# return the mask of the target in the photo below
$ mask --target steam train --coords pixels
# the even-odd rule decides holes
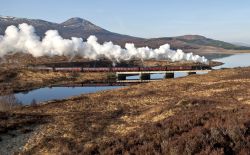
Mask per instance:
[[[39,66],[28,66],[28,69],[40,71],[45,71],[64,72],[125,72],[144,71],[174,71],[193,70],[211,70],[211,67],[209,66],[169,66],[161,67],[163,66],[145,67],[57,67]]]

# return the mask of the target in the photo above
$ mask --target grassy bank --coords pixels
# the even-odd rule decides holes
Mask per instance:
[[[7,70],[1,70],[0,73],[0,95],[11,94],[14,92],[25,91],[31,90],[36,88],[49,86],[54,85],[67,84],[81,82],[93,81],[94,80],[96,81],[107,80],[108,75],[104,73],[81,73],[59,72],[49,72],[33,71],[26,69],[11,69]]]

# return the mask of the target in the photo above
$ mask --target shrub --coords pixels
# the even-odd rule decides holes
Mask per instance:
[[[17,100],[13,94],[11,95],[1,96],[0,99],[0,111],[7,111],[15,107],[21,106],[21,103]]]

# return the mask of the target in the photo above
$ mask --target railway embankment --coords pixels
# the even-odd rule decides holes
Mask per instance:
[[[197,153],[202,154],[249,154],[250,150],[250,88],[250,68],[237,68],[233,69],[216,70],[204,75],[193,75],[186,77],[175,79],[168,79],[160,81],[136,85],[109,91],[105,91],[93,94],[83,95],[64,100],[52,102],[34,106],[23,107],[10,110],[4,117],[0,117],[2,123],[0,137],[23,127],[19,117],[24,118],[25,115],[37,118],[44,123],[38,124],[34,124],[40,128],[32,130],[32,135],[26,141],[21,150],[16,150],[24,154],[56,154],[59,152],[67,154],[97,154],[99,153],[108,154],[193,154]],[[12,123],[16,123],[17,128],[6,128]]]

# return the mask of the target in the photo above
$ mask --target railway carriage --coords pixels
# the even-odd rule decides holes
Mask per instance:
[[[192,66],[168,66],[166,70],[169,71],[175,71],[188,70],[192,70]]]
[[[166,67],[140,67],[140,71],[165,71],[166,69]]]
[[[110,70],[110,71],[115,72],[120,72],[125,71],[126,72],[139,71],[140,67],[112,67]]]
[[[82,68],[80,67],[56,67],[55,66],[54,71],[58,71],[71,72],[81,72],[82,70]]]
[[[82,68],[82,71],[85,72],[109,72],[110,70],[110,68],[106,67],[101,67],[93,68],[86,67]]]
[[[28,66],[28,69],[33,70],[46,71],[53,71],[53,67],[39,66],[36,67],[32,66]]]

